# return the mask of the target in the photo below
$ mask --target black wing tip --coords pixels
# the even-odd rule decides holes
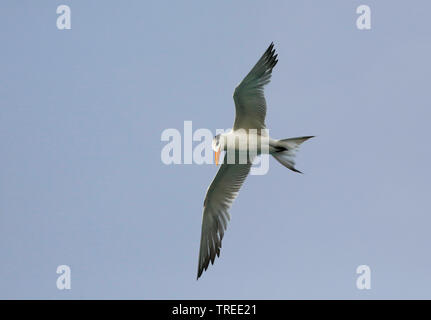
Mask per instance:
[[[266,56],[266,60],[268,64],[270,69],[274,68],[278,61],[277,59],[278,55],[279,54],[275,54],[276,51],[274,47],[274,43],[272,41],[270,45],[264,55]]]
[[[273,51],[272,50],[274,46],[273,40],[267,49],[267,52]]]
[[[196,280],[198,280],[201,276],[204,270],[205,271],[208,267],[208,261],[207,263],[203,265],[199,265],[198,270],[197,276]]]
[[[307,136],[301,137],[305,140],[302,142],[304,142],[308,140],[317,137],[313,135],[314,136]]]
[[[197,280],[202,276],[203,272],[207,270],[210,262],[211,260],[209,259],[205,264],[199,267],[197,276],[196,280]],[[211,264],[214,264],[214,262],[211,262]]]
[[[220,257],[221,247],[221,238],[220,240],[220,245],[216,248],[214,252],[209,255],[208,258],[205,259],[203,264],[199,264],[198,269],[197,277],[196,280],[197,280],[200,278],[204,271],[206,271],[208,268],[210,263],[210,261],[213,266],[215,261],[216,256],[219,257]]]
[[[289,169],[291,169],[291,170],[297,173],[303,174],[303,172],[293,167]]]
[[[274,44],[272,41],[271,43],[265,52],[265,55],[269,55],[267,56],[272,57],[274,54],[275,53]]]

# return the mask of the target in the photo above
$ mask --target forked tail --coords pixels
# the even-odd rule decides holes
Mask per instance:
[[[295,157],[300,145],[307,140],[315,136],[303,136],[305,137],[300,137],[285,139],[277,140],[275,147],[276,151],[271,153],[278,162],[279,162],[284,166],[295,172],[303,173],[295,168]]]

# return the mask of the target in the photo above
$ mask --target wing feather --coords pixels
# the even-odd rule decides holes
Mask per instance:
[[[251,162],[244,164],[227,164],[227,155],[225,155],[224,161],[208,189],[205,199],[203,212],[201,236],[197,278],[201,276],[202,272],[208,268],[209,262],[214,263],[215,257],[220,255],[220,250],[222,245],[222,241],[230,216],[228,211],[237,195],[251,168]]]
[[[236,111],[236,115],[233,130],[242,129],[263,129],[267,126],[265,125],[266,109],[266,101],[264,95],[264,86],[270,82],[272,70],[277,63],[278,62],[273,43],[271,44],[256,64],[242,81],[236,88],[233,95]]]

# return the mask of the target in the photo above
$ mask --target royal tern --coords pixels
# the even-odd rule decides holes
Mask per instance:
[[[250,170],[254,156],[264,153],[268,153],[284,166],[296,172],[301,172],[296,169],[294,160],[296,151],[303,142],[314,136],[307,136],[277,140],[271,139],[265,129],[266,103],[264,95],[264,86],[270,82],[272,69],[278,62],[273,43],[269,47],[248,74],[236,88],[233,95],[236,110],[236,114],[233,129],[228,132],[215,136],[212,143],[212,147],[215,153],[215,161],[218,166],[220,151],[226,151],[223,162],[211,184],[208,188],[204,202],[197,279],[201,276],[202,272],[208,268],[209,262],[214,263],[215,257],[219,256],[223,238],[230,216],[228,211],[238,194],[239,190]],[[228,156],[234,154],[234,162],[230,161]],[[247,154],[245,161],[241,161],[241,155]],[[266,147],[261,147],[263,140],[267,141]],[[252,144],[252,140],[258,142]]]

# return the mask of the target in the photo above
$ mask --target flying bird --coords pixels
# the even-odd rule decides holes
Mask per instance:
[[[203,271],[207,269],[210,261],[214,263],[215,257],[220,255],[220,251],[225,230],[230,219],[229,210],[250,170],[254,157],[260,154],[267,153],[271,155],[284,166],[295,172],[301,173],[295,166],[295,154],[301,144],[314,136],[307,136],[277,140],[270,138],[266,130],[265,120],[266,112],[266,103],[264,95],[264,86],[270,82],[272,70],[278,61],[273,42],[269,47],[248,74],[235,89],[233,96],[236,112],[233,130],[215,136],[212,142],[212,148],[215,153],[215,161],[218,166],[220,152],[225,151],[224,160],[211,184],[208,188],[204,202],[198,266],[197,279],[201,276]],[[241,158],[244,153],[248,156]],[[257,143],[249,143],[253,140]],[[263,147],[266,140],[266,148]]]

